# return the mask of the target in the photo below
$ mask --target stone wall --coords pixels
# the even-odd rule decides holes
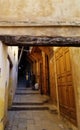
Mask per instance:
[[[1,0],[0,3],[1,7],[0,18],[0,25],[24,25],[22,26],[27,25],[59,25],[80,25],[80,7],[79,0],[66,0],[68,1],[62,0],[30,0],[23,0],[23,3],[22,0],[11,0],[5,1],[7,0]]]

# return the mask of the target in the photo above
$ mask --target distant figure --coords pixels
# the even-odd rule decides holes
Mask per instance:
[[[39,88],[39,87],[38,83],[35,83],[35,90],[38,90]]]
[[[35,76],[32,71],[31,80],[32,88],[34,91],[35,87]]]
[[[26,73],[26,87],[28,87],[28,73]]]

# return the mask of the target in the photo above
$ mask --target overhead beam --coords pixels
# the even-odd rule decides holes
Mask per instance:
[[[0,40],[5,44],[9,46],[71,46],[80,47],[80,37],[60,37],[62,36],[55,37],[41,36],[25,36],[27,35],[23,36],[17,36],[3,35],[5,36],[0,35]]]

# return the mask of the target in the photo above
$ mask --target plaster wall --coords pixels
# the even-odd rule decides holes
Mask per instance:
[[[11,107],[14,95],[17,84],[17,80],[18,68],[17,69],[18,65],[18,47],[8,47],[8,53],[10,57],[13,64],[12,70],[11,68],[9,71],[9,81],[8,90],[9,88],[8,97],[9,95],[8,100],[8,107]]]
[[[13,55],[14,53],[12,52],[16,51],[15,56],[16,57],[15,60],[12,60],[13,66],[11,77],[11,78],[13,82],[12,81],[12,86],[10,87],[14,88],[13,87],[15,88],[17,84],[16,85],[17,81],[17,68],[16,64],[17,66],[16,62],[17,64],[18,48],[16,47],[12,47],[13,50],[15,50],[10,52],[10,50],[11,46],[10,48],[2,44],[1,40],[0,42],[0,72],[1,70],[0,75],[0,130],[3,130],[3,127],[6,122],[7,113],[8,105],[8,94],[9,80],[10,77],[9,72],[9,62],[7,58],[8,53],[13,59],[14,55]]]
[[[6,101],[5,96],[6,96],[5,93],[5,88],[6,90],[8,86],[7,85],[8,81],[7,78],[8,80],[7,75],[7,66],[8,68],[7,59],[7,47],[2,45],[1,41],[0,44],[0,70],[1,68],[0,77],[0,130],[4,129],[3,128],[3,123],[5,116],[6,113],[4,112],[6,111],[5,108]]]
[[[72,65],[72,67],[73,79],[75,94],[76,104],[77,116],[78,124],[79,130],[80,128],[80,47],[78,48],[79,47],[76,48],[75,46],[74,48],[70,48],[71,59]]]
[[[0,25],[18,25],[50,25],[67,25],[79,25],[80,23],[80,0],[66,0],[68,1],[62,0],[30,0],[12,0],[1,0],[0,3],[1,10],[0,13]]]
[[[25,35],[40,36],[55,36],[53,37],[58,36],[71,37],[80,36],[80,27],[67,27],[69,26],[63,27],[57,27],[59,26],[48,27],[50,26],[46,27],[47,26],[42,27],[36,26],[38,27],[29,27],[31,26],[25,27],[27,26],[23,27],[19,27],[18,25],[14,27],[2,27],[4,26],[0,27],[0,35],[7,35],[5,34],[10,35]]]

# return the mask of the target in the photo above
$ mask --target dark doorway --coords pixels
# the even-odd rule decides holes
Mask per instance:
[[[24,49],[22,53],[22,54],[19,65],[18,66],[18,87],[30,87],[30,79],[31,69],[31,65],[27,57],[29,49],[29,47],[24,47]],[[19,47],[19,51],[18,55],[19,53],[18,57],[19,59],[21,51],[21,47]],[[26,74],[28,77],[28,79],[26,79]]]

